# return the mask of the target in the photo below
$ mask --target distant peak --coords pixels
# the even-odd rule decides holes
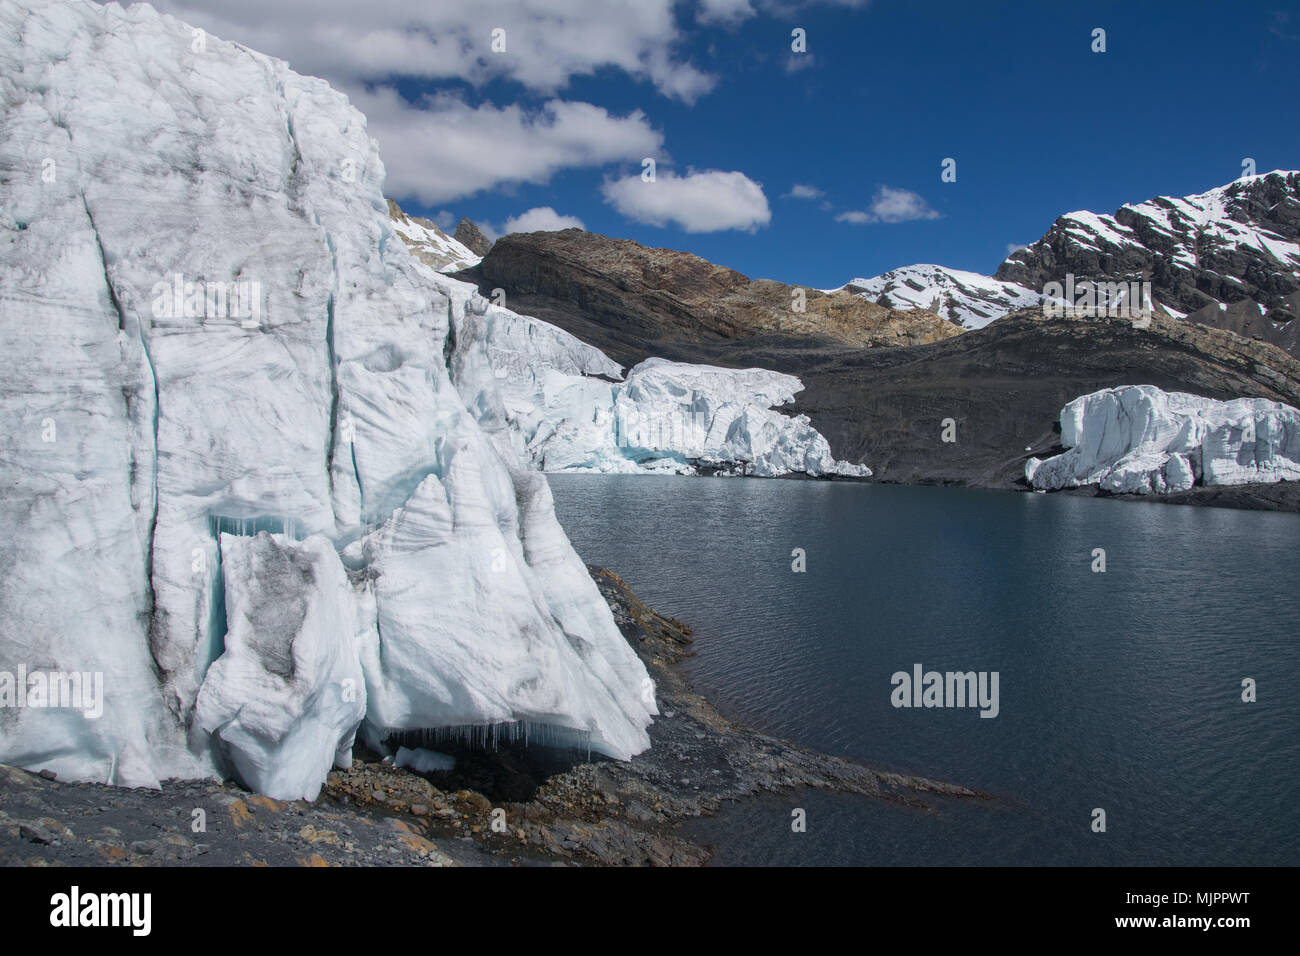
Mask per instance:
[[[493,244],[483,233],[476,223],[466,217],[461,219],[456,228],[453,238],[479,256],[485,256],[491,248]]]

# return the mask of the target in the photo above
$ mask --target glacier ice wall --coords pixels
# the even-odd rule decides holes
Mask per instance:
[[[803,386],[798,377],[763,369],[732,369],[649,358],[622,377],[623,368],[596,349],[552,325],[489,303],[468,285],[427,270],[425,280],[452,297],[454,350],[451,375],[482,426],[534,467],[544,471],[695,474],[700,471],[770,477],[799,473],[815,476],[870,476],[869,467],[835,460],[828,443],[805,415],[788,416],[776,408],[792,402]]]
[[[196,701],[195,721],[200,730],[211,735],[222,756],[243,782],[261,793],[302,795],[312,800],[332,765],[350,766],[356,731],[366,713],[364,678],[357,649],[358,619],[347,575],[328,539],[318,534],[301,543],[261,532],[255,537],[220,535],[227,625],[222,655],[209,667]],[[300,792],[303,781],[315,783]]]
[[[1187,490],[1195,484],[1227,485],[1300,479],[1300,410],[1271,400],[1243,398],[1225,402],[1178,392],[1167,393],[1151,385],[1107,388],[1075,399],[1060,412],[1061,440],[1068,450],[1048,460],[1028,459],[1025,476],[1034,487],[1051,490],[1094,483],[1113,493],[1159,494]]]
[[[427,282],[388,221],[381,162],[361,115],[323,81],[294,74],[284,63],[193,30],[143,4],[125,8],[59,0],[0,5],[0,330],[9,365],[0,393],[7,428],[0,440],[0,562],[0,676],[17,668],[103,672],[106,701],[100,720],[64,707],[0,707],[0,761],[129,786],[231,770],[278,797],[311,796],[357,715],[331,697],[340,681],[362,674],[363,734],[504,721],[546,723],[586,736],[594,750],[624,758],[649,745],[645,730],[655,712],[653,687],[556,521],[544,479],[511,463],[509,435],[494,432],[490,410],[504,405],[492,374],[474,384],[482,408],[470,409],[449,376],[455,296]],[[250,568],[281,560],[304,572],[249,577]],[[279,527],[246,545],[221,531]],[[266,625],[249,608],[297,607]]]

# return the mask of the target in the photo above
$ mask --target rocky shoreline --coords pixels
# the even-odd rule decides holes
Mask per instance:
[[[988,799],[966,787],[878,770],[811,751],[730,723],[688,685],[675,666],[690,651],[691,629],[646,607],[614,572],[588,566],[622,632],[657,681],[660,715],[651,729],[652,749],[627,762],[504,744],[494,751],[457,750],[457,769],[421,774],[392,766],[359,748],[352,769],[332,771],[318,801],[283,802],[251,794],[234,784],[211,781],[167,781],[159,791],[57,781],[54,776],[0,766],[0,865],[215,866],[702,865],[711,852],[684,836],[682,823],[760,793],[807,787],[827,788],[923,808],[933,796]]]
[[[1161,494],[1114,494],[1092,485],[1053,492],[1085,497],[1105,498],[1124,501],[1264,511],[1300,512],[1300,482],[1281,481],[1272,483],[1254,483],[1235,485],[1196,486],[1186,491]]]

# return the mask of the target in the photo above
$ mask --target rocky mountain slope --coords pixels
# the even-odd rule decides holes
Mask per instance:
[[[878,479],[916,483],[959,483],[990,487],[1012,487],[1022,481],[1026,459],[1060,451],[1060,409],[1079,396],[1120,385],[1144,385],[1216,399],[1259,398],[1300,407],[1300,362],[1275,347],[1228,332],[1157,315],[1147,324],[1116,318],[1043,317],[1038,309],[1015,313],[981,330],[918,348],[865,350],[800,363],[798,373],[807,386],[798,404],[841,458],[869,461]]]
[[[907,266],[870,279],[856,279],[842,288],[877,302],[931,308],[969,328],[979,328],[1010,312],[1036,304],[1047,282],[1064,282],[1067,274],[1094,282],[1150,281],[1154,309],[1192,322],[1231,330],[1300,355],[1300,230],[1300,172],[1278,171],[1239,179],[1196,196],[1160,197],[1120,208],[1113,216],[1081,211],[1062,215],[1040,240],[1011,254],[991,277],[930,265]]]
[[[1061,216],[1041,240],[1013,253],[998,268],[995,278],[1039,290],[1047,281],[1061,281],[1066,273],[1096,281],[1151,280],[1154,301],[1171,314],[1277,344],[1296,354],[1300,272],[1300,172],[1276,171],[1263,175],[1245,177],[1204,193],[1181,198],[1161,197],[1120,208],[1113,216],[1081,212]]]
[[[454,239],[473,252],[473,254],[480,257],[485,256],[494,244],[485,237],[477,224],[467,218],[462,218],[458,224],[454,233]]]
[[[973,273],[930,264],[920,264],[893,270],[871,279],[858,278],[843,286],[842,290],[892,308],[917,308],[931,311],[968,330],[981,328],[1010,312],[1037,305],[1041,298],[1039,294],[1020,285]]]
[[[888,310],[846,292],[827,293],[768,280],[755,280],[685,252],[653,248],[576,229],[558,232],[510,234],[498,240],[480,264],[456,276],[477,283],[484,296],[503,289],[508,307],[564,328],[623,364],[631,365],[653,356],[690,362],[689,353],[700,344],[749,343],[765,338],[783,339],[804,346],[839,344],[857,347],[924,344],[957,335],[961,329],[927,312]],[[795,310],[801,292],[803,311]]]
[[[395,230],[416,258],[438,271],[455,272],[476,265],[482,256],[457,239],[448,236],[433,222],[425,218],[409,216],[390,198],[387,202],[390,219]]]

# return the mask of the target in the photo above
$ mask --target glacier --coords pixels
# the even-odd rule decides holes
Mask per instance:
[[[1024,477],[1035,488],[1051,490],[1093,484],[1113,493],[1158,494],[1188,490],[1195,485],[1229,485],[1300,480],[1300,410],[1278,402],[1249,398],[1223,401],[1141,385],[1105,389],[1074,399],[1060,412],[1061,440],[1067,451],[1049,459],[1029,458]]]
[[[474,287],[421,264],[424,281],[450,300],[453,347],[449,360],[452,378],[484,430],[496,438],[505,454],[545,472],[713,474],[776,477],[791,475],[862,478],[872,475],[868,466],[835,459],[828,443],[805,415],[788,416],[777,409],[792,402],[804,386],[796,376],[758,368],[734,369],[648,358],[628,371],[595,348],[552,325],[492,303]]]
[[[0,561],[0,667],[103,672],[106,699],[100,720],[61,708],[0,708],[0,761],[76,779],[152,787],[164,778],[230,775],[276,798],[314,798],[330,765],[345,762],[354,735],[382,748],[394,734],[464,726],[542,727],[620,759],[644,750],[656,708],[653,685],[557,522],[545,478],[519,456],[534,439],[511,414],[510,364],[550,334],[521,322],[518,338],[477,339],[475,305],[454,280],[433,283],[394,229],[382,191],[384,168],[361,114],[322,80],[296,74],[283,62],[198,32],[142,3],[126,8],[67,0],[25,0],[0,6],[0,196],[0,337],[9,352],[0,401],[8,427],[0,441]],[[521,379],[563,373],[601,386],[609,366],[577,349],[573,363],[515,371]],[[779,434],[753,452],[781,447]]]

